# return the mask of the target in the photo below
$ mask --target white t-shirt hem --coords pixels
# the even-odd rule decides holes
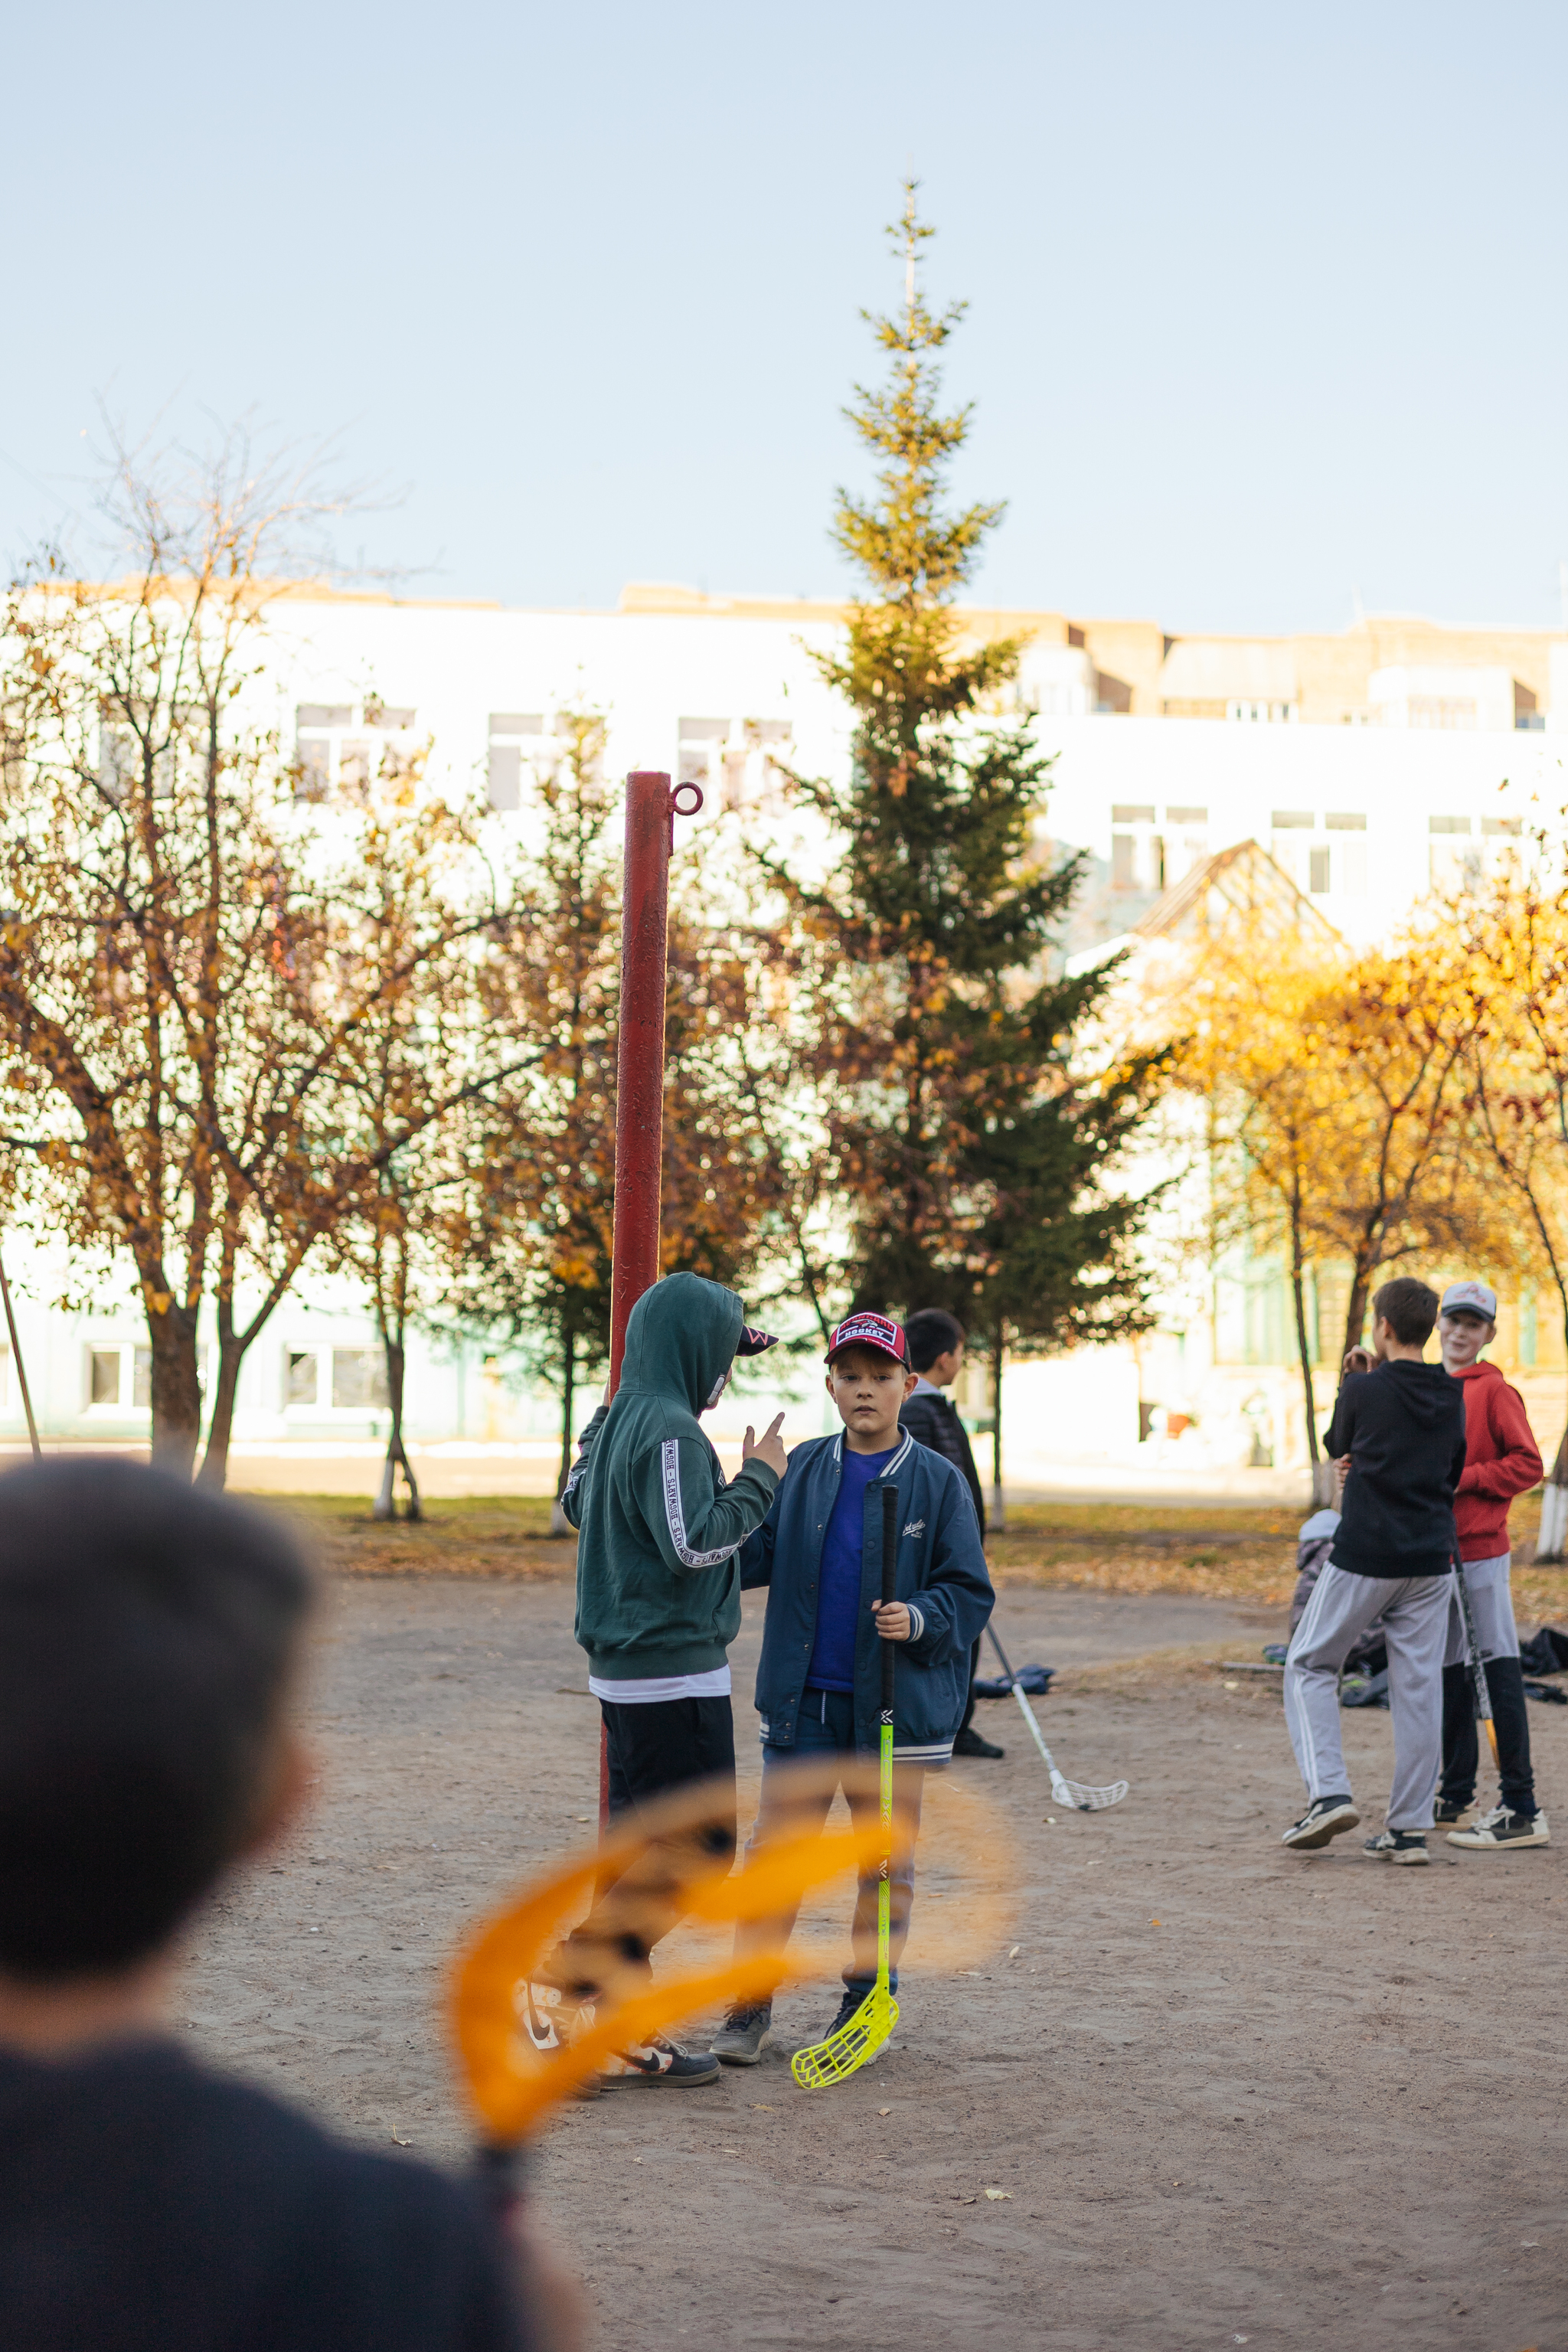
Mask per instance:
[[[652,1704],[689,1697],[730,1696],[731,1690],[731,1668],[727,1663],[721,1667],[697,1674],[615,1680],[590,1675],[588,1687],[592,1695],[599,1699],[620,1704]]]

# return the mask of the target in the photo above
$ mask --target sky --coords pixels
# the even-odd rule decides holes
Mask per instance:
[[[835,486],[868,482],[843,404],[878,362],[859,310],[896,303],[901,277],[881,234],[912,171],[931,222],[930,293],[971,305],[950,350],[946,388],[974,410],[953,493],[1008,501],[973,593],[984,602],[1159,620],[1169,631],[1342,629],[1360,610],[1560,626],[1568,543],[1563,94],[1568,10],[1525,0],[1492,12],[1431,0],[1169,7],[1022,0],[792,5],[446,0],[440,8],[275,0],[266,8],[85,4],[17,16],[7,26],[5,359],[0,409],[0,548],[9,562],[52,535],[87,560],[107,430],[196,447],[246,416],[263,444],[330,444],[333,478],[374,487],[338,539],[342,563],[421,595],[606,607],[627,580],[677,581],[715,593],[840,593],[852,583],[827,535]]]

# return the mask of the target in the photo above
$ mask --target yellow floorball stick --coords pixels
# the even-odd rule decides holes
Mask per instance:
[[[522,1889],[510,1905],[484,1927],[458,1959],[449,1990],[452,2028],[473,2102],[494,2155],[511,2148],[534,2130],[546,2112],[617,2052],[701,2010],[768,1997],[779,1983],[816,1972],[808,1958],[794,1968],[781,1945],[647,1981],[647,1950],[679,1918],[713,1926],[773,1919],[812,1889],[845,1873],[864,1871],[887,1847],[878,1822],[845,1832],[813,1831],[774,1843],[742,1873],[731,1876],[732,1832],[715,1839],[712,1825],[733,1809],[733,1789],[704,1784],[640,1811],[602,1843]],[[584,1903],[592,1906],[568,1945],[560,1941],[563,1924]]]
[[[852,2017],[824,2041],[796,2052],[792,2060],[793,2078],[804,2088],[826,2087],[847,2079],[885,2046],[898,2022],[899,2006],[889,1989],[890,1885],[893,1837],[893,1775],[895,1643],[883,1638],[880,1663],[879,1802],[879,1874],[878,1898],[878,1965],[875,1984]],[[897,1600],[895,1572],[899,1495],[890,1481],[882,1489],[881,1601],[886,1605]]]

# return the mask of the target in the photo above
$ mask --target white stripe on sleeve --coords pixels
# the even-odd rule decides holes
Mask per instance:
[[[661,1445],[661,1467],[668,1528],[676,1555],[687,1567],[706,1568],[720,1564],[735,1554],[745,1539],[742,1536],[733,1543],[708,1552],[698,1552],[688,1547],[679,1475],[679,1441],[667,1438]]]

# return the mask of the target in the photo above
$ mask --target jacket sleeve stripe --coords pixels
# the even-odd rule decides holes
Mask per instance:
[[[706,1568],[720,1564],[738,1551],[745,1538],[714,1550],[700,1553],[688,1546],[679,1475],[679,1441],[667,1438],[661,1444],[661,1470],[668,1528],[676,1555],[687,1567]]]

